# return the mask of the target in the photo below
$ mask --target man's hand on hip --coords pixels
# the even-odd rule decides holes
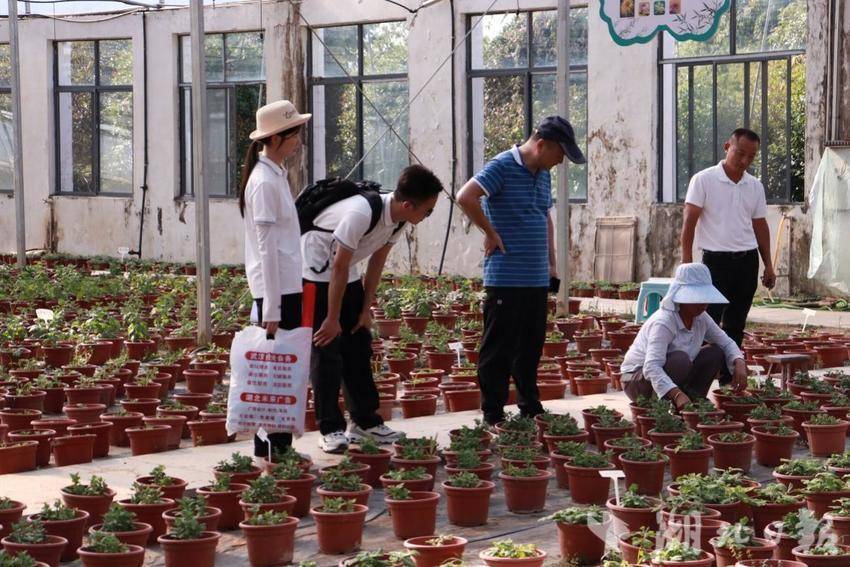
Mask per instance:
[[[768,289],[772,289],[774,287],[776,280],[776,275],[772,267],[766,267],[763,273],[762,278],[762,282],[764,286]]]
[[[339,319],[332,319],[328,316],[323,322],[319,330],[314,334],[313,341],[316,347],[323,347],[329,344],[340,335],[342,331]]]
[[[494,230],[492,232],[485,234],[484,245],[485,255],[488,256],[492,255],[496,250],[500,250],[504,254],[506,250],[500,236]]]

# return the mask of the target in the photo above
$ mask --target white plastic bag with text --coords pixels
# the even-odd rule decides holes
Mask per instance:
[[[230,358],[231,373],[226,427],[229,435],[239,432],[254,432],[262,426],[267,432],[289,432],[297,437],[303,434],[307,399],[307,388],[309,379],[312,329],[307,327],[277,331],[274,340],[267,340],[265,329],[258,326],[249,326],[236,334],[231,345]]]

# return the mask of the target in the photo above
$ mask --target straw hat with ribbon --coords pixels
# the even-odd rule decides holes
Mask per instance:
[[[311,118],[312,114],[300,114],[292,103],[287,100],[282,100],[270,103],[258,109],[256,113],[256,129],[248,135],[251,140],[259,140],[304,124]]]
[[[728,304],[728,300],[713,286],[710,271],[703,263],[686,263],[678,266],[674,279],[661,303],[661,308],[676,312],[676,304]]]

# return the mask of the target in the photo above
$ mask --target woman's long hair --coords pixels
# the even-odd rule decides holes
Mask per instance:
[[[252,140],[247,149],[243,161],[239,194],[239,202],[240,214],[244,219],[245,199],[245,192],[249,178],[259,158],[259,153],[262,148],[270,143],[273,136],[278,135],[284,140],[299,132],[302,126],[300,125],[276,134],[257,140]]]

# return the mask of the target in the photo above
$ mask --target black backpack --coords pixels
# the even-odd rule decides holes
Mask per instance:
[[[371,211],[371,218],[369,227],[365,234],[369,234],[375,227],[379,221],[383,210],[383,201],[381,197],[381,185],[373,181],[352,181],[336,177],[317,181],[306,187],[297,197],[295,201],[300,227],[300,231],[302,235],[310,231],[332,232],[334,231],[318,227],[314,223],[318,215],[328,207],[345,199],[358,195],[363,196],[369,204]],[[394,230],[393,235],[402,229],[405,223],[401,221]]]

